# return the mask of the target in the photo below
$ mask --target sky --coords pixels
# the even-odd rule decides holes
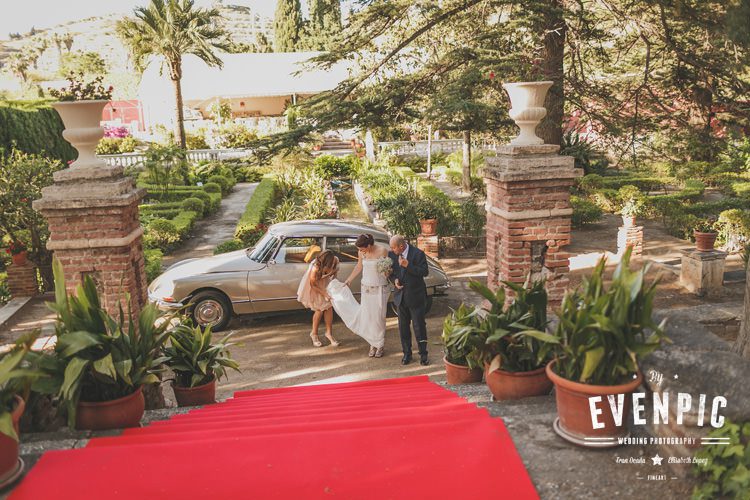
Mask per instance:
[[[114,13],[125,14],[131,13],[134,7],[147,4],[148,0],[0,0],[0,39],[7,39],[9,33],[27,33],[32,26],[39,29],[49,28],[61,23]],[[272,16],[275,9],[276,0],[225,0],[225,4],[252,6],[262,15]],[[196,5],[207,6],[211,5],[211,0],[196,0]]]

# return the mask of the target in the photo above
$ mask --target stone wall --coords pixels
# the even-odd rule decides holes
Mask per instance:
[[[746,388],[750,377],[750,361],[730,351],[731,344],[714,335],[700,324],[689,309],[680,311],[670,311],[667,334],[673,342],[645,358],[641,367],[645,375],[644,385],[649,393],[646,402],[651,400],[651,393],[656,392],[660,394],[669,393],[669,424],[653,425],[652,414],[647,417],[649,434],[656,437],[693,437],[697,440],[695,445],[674,444],[661,446],[664,455],[677,457],[692,456],[700,446],[700,438],[706,436],[713,428],[710,424],[711,402],[716,395],[727,398],[727,406],[720,411],[721,415],[735,422],[750,421],[750,391]],[[676,397],[679,392],[691,394],[693,407],[681,425],[676,424]],[[698,425],[698,399],[700,394],[706,394],[706,416],[703,426]],[[690,472],[690,465],[671,464],[672,470],[684,477]],[[660,382],[651,379],[650,373],[660,373],[663,377]]]

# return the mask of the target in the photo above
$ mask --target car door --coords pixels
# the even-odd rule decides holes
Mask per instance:
[[[326,238],[326,249],[333,251],[338,258],[340,262],[338,278],[341,282],[345,281],[354,269],[358,260],[358,249],[355,244],[357,236],[332,237],[330,236]],[[351,284],[351,289],[355,296],[360,295],[361,273]]]
[[[251,272],[248,285],[250,298],[255,312],[264,312],[279,311],[302,308],[301,304],[297,300],[297,292],[301,279],[312,261],[322,251],[323,243],[323,237],[285,237],[279,246],[274,256],[269,260],[265,269],[253,276]]]

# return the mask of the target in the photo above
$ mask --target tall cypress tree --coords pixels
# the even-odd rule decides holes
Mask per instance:
[[[278,0],[274,20],[274,48],[275,52],[293,52],[298,48],[301,38],[303,26],[303,20],[301,10],[300,0]]]
[[[329,50],[332,42],[336,35],[339,34],[342,28],[340,0],[309,0],[309,7],[310,17],[308,25],[308,38],[305,44],[307,48],[314,50]]]

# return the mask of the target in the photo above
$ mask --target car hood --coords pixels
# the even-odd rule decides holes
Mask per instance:
[[[174,277],[181,277],[193,275],[228,272],[247,271],[256,271],[265,268],[266,264],[259,263],[249,259],[245,249],[221,254],[209,257],[180,261],[169,268],[164,274]]]

